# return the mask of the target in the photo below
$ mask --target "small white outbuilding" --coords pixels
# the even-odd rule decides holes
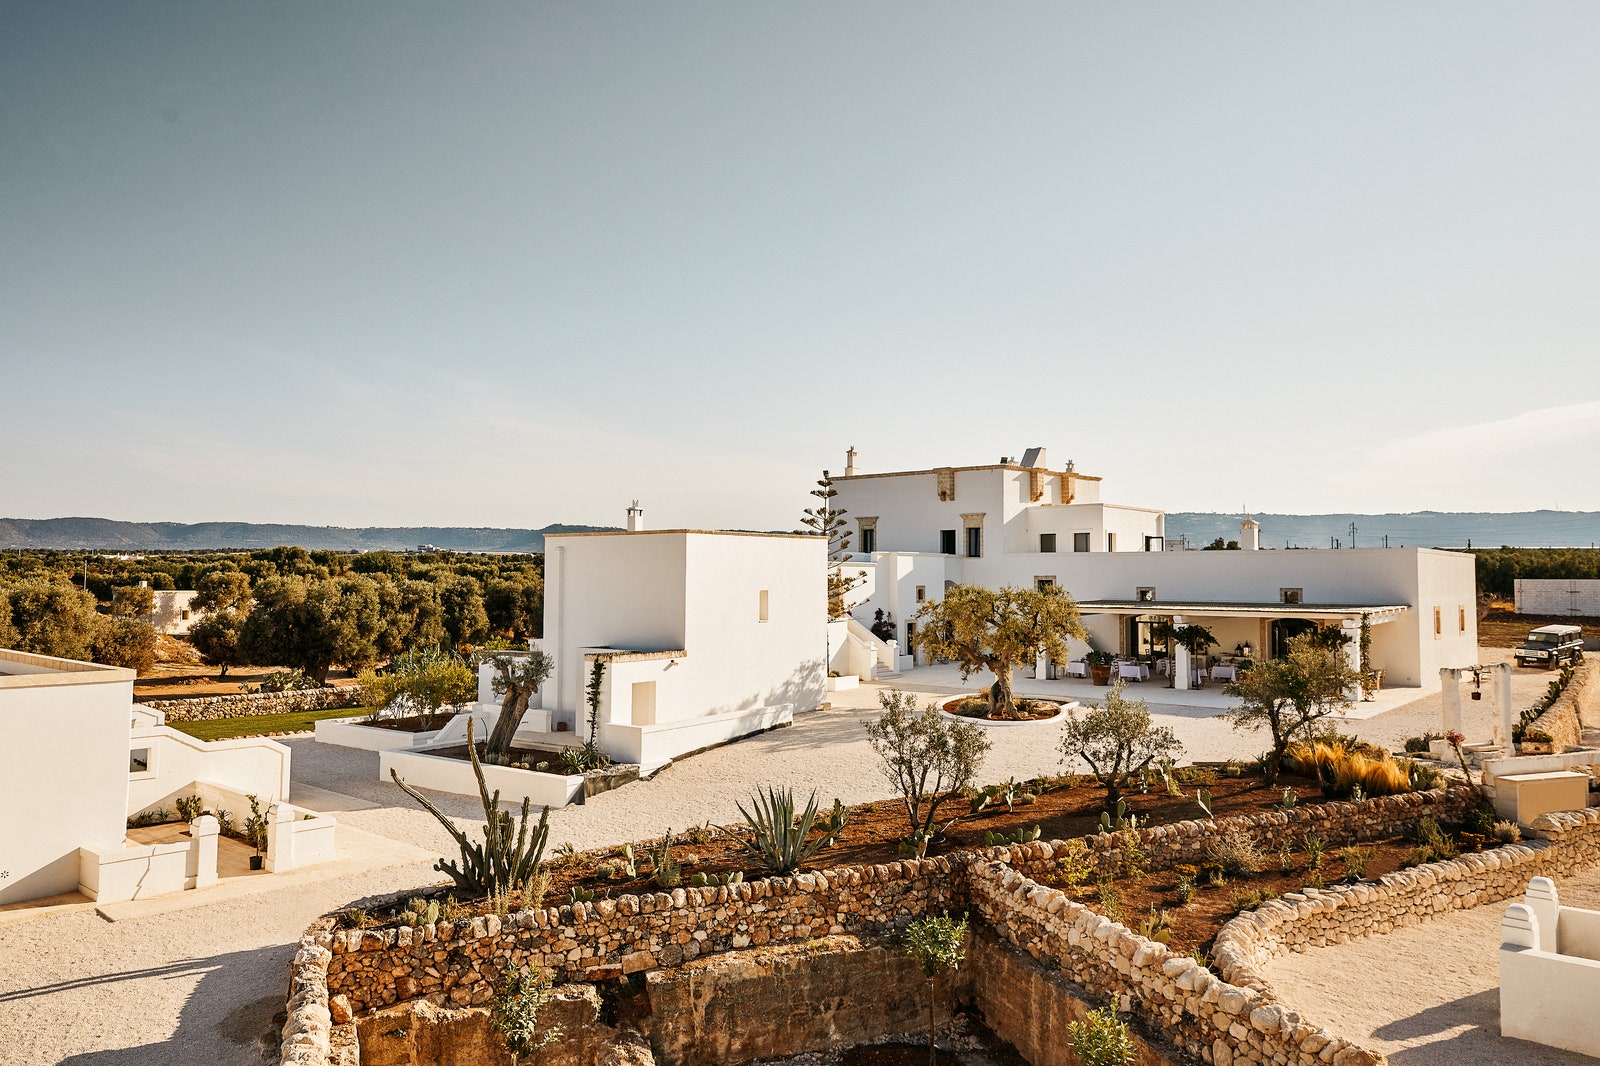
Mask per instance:
[[[530,721],[578,740],[588,735],[588,688],[597,662],[601,662],[597,740],[612,760],[639,764],[646,773],[680,755],[789,722],[795,713],[813,710],[825,700],[827,643],[826,541],[817,536],[685,530],[646,531],[636,518],[631,531],[549,535],[546,546],[544,636],[532,645],[554,659],[554,671],[539,693]]]

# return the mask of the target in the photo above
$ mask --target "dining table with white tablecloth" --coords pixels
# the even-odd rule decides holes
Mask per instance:
[[[1210,668],[1210,679],[1220,681],[1225,680],[1230,682],[1237,681],[1238,668],[1235,664],[1227,663],[1222,663]]]

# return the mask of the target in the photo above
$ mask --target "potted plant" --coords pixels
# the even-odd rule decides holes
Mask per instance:
[[[247,797],[250,804],[251,813],[245,824],[246,841],[256,851],[249,859],[249,870],[260,871],[265,863],[263,854],[268,842],[268,822],[260,807],[258,797],[251,793]]]
[[[1090,669],[1092,683],[1096,685],[1109,685],[1111,668],[1115,658],[1111,653],[1090,649],[1085,656],[1085,661]]]

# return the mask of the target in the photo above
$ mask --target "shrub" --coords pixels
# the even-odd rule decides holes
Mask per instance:
[[[1104,707],[1091,703],[1082,717],[1071,711],[1063,729],[1061,748],[1064,763],[1081,758],[1105,790],[1104,811],[1114,810],[1128,780],[1143,773],[1152,765],[1172,761],[1183,751],[1182,745],[1169,727],[1153,725],[1146,701],[1126,699],[1123,683],[1119,682],[1108,691]]]
[[[1186,905],[1192,900],[1196,890],[1194,875],[1184,874],[1178,876],[1174,886],[1175,894],[1180,905]]]
[[[1445,834],[1437,820],[1431,817],[1425,817],[1420,819],[1413,831],[1414,846],[1408,854],[1404,864],[1408,867],[1456,858],[1459,854],[1459,847]]]
[[[980,726],[951,721],[943,717],[931,703],[918,715],[915,696],[896,690],[879,694],[883,713],[877,722],[865,723],[870,744],[880,760],[880,772],[901,797],[910,825],[909,840],[925,845],[934,834],[938,807],[950,793],[968,791],[991,745]]]
[[[1147,939],[1164,945],[1170,943],[1172,932],[1172,922],[1170,912],[1166,910],[1159,910],[1153,905],[1147,917],[1142,919],[1137,930],[1139,934]]]
[[[505,1048],[515,1066],[526,1056],[532,1056],[561,1037],[563,1030],[559,1025],[540,1027],[539,1016],[550,999],[551,973],[541,968],[533,970],[511,968],[504,971],[502,984],[490,1007],[490,1025],[502,1035]]]
[[[1057,860],[1057,865],[1062,881],[1070,888],[1076,888],[1087,880],[1093,866],[1093,862],[1087,847],[1081,840],[1075,839],[1066,842],[1063,854]]]
[[[1208,857],[1226,874],[1237,875],[1257,872],[1261,865],[1261,856],[1255,841],[1243,830],[1233,830],[1215,837],[1207,846]]]
[[[728,834],[750,858],[772,873],[784,876],[794,871],[826,843],[826,835],[806,841],[817,819],[817,798],[815,790],[810,795],[807,806],[797,819],[794,796],[791,790],[767,787],[753,795],[750,810],[742,804],[736,805],[749,830],[749,836]]]
[[[1380,750],[1359,742],[1351,743],[1344,738],[1292,743],[1286,753],[1286,762],[1300,772],[1317,777],[1325,794],[1334,797],[1351,797],[1358,791],[1365,797],[1389,795],[1410,791],[1412,787],[1412,761],[1396,761]]]
[[[1068,1025],[1068,1039],[1082,1066],[1131,1066],[1137,1059],[1137,1053],[1127,1025],[1118,1017],[1113,1004],[1109,1003],[1104,1007],[1088,1012],[1083,1018]]]
[[[1121,902],[1120,893],[1109,879],[1103,879],[1097,887],[1097,900],[1105,917],[1113,921],[1120,921],[1121,917],[1120,906]]]
[[[198,795],[192,794],[191,795],[178,797],[174,802],[179,818],[186,823],[192,822],[204,813],[204,803]]]
[[[1403,748],[1407,753],[1418,754],[1430,751],[1432,741],[1444,739],[1442,734],[1427,732],[1421,735],[1408,738],[1404,741]]]
[[[1370,846],[1348,846],[1341,849],[1337,854],[1345,870],[1346,877],[1353,881],[1359,880],[1365,877],[1366,868],[1376,856],[1376,849]]]
[[[1493,827],[1493,838],[1502,843],[1517,843],[1521,838],[1520,828],[1516,823],[1508,821],[1496,821]]]
[[[669,827],[657,848],[650,851],[653,871],[652,876],[654,883],[659,887],[668,889],[677,887],[681,881],[681,866],[672,860],[670,852],[672,837]]]

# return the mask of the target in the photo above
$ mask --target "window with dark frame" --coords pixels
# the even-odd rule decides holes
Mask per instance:
[[[979,558],[982,554],[982,527],[971,527],[966,530],[966,555],[970,558]]]
[[[956,530],[952,529],[940,530],[940,550],[942,554],[953,555],[957,554],[957,543]]]
[[[1303,601],[1303,588],[1280,588],[1280,603],[1290,605],[1301,604]]]
[[[861,530],[861,549],[863,553],[871,553],[875,551],[876,532],[875,528],[865,528]]]
[[[1056,546],[1056,533],[1042,533],[1039,537],[1039,551],[1042,553],[1055,553],[1057,549]]]
[[[1087,532],[1081,532],[1073,534],[1073,552],[1089,552],[1091,549],[1090,534]]]

